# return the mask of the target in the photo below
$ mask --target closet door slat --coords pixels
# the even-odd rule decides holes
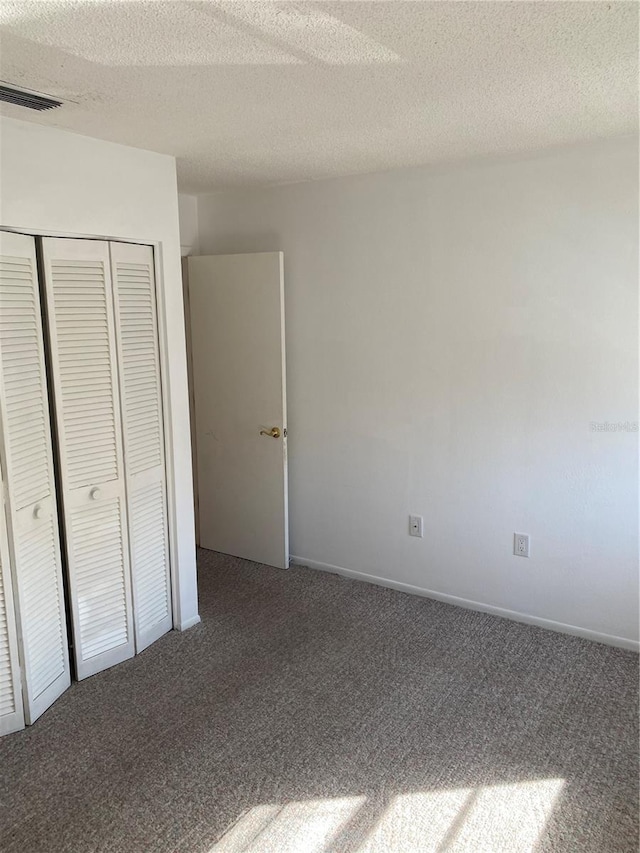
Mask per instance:
[[[31,724],[70,684],[65,610],[52,449],[41,312],[34,237],[3,232],[0,236],[0,419],[2,425],[2,453],[6,478],[9,557],[13,566],[19,634],[23,665],[25,720]]]
[[[109,247],[108,242],[48,238],[42,240],[56,417],[59,450],[76,667],[80,680],[134,655],[134,646],[125,483]]]
[[[124,453],[127,484],[136,647],[139,652],[172,628],[172,617],[162,398],[153,251],[151,247],[131,244],[110,243],[120,372],[120,383],[124,436]]]

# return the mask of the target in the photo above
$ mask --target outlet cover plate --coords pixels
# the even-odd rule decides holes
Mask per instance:
[[[514,533],[514,555],[528,558],[530,555],[530,542],[529,535],[520,533]]]
[[[423,516],[411,515],[409,518],[409,535],[412,536],[422,538],[423,536]]]

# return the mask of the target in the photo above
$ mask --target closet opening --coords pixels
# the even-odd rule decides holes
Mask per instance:
[[[69,686],[72,678],[84,679],[138,654],[173,627],[173,615],[162,375],[154,252],[152,246],[95,239],[37,236],[0,231],[0,463],[4,509],[0,518],[0,734],[32,724]]]

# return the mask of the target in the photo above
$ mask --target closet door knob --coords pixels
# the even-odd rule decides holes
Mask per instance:
[[[90,491],[89,496],[92,500],[96,500],[99,496],[100,495],[100,491],[99,487],[93,487]]]
[[[42,517],[42,509],[41,505],[37,504],[34,508],[33,511],[33,515],[34,519],[38,519]]]

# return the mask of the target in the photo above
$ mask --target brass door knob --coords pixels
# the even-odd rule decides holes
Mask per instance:
[[[280,437],[281,433],[280,429],[278,427],[274,427],[269,430],[260,430],[260,435],[269,436],[269,437],[278,438]]]

